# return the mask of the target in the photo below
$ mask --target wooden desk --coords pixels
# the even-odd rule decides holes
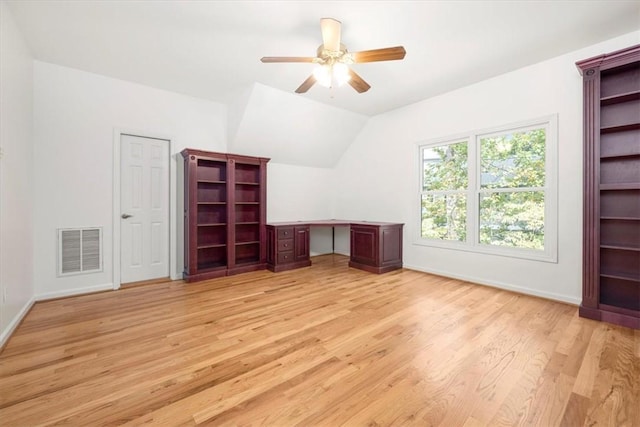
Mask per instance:
[[[272,271],[277,272],[310,266],[310,227],[325,227],[350,226],[350,257],[349,266],[378,274],[402,268],[402,232],[403,224],[396,223],[338,220],[330,220],[267,223],[267,268]]]

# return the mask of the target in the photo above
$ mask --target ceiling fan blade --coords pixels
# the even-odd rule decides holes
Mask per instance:
[[[351,53],[353,57],[355,63],[361,63],[381,61],[400,60],[404,58],[406,54],[406,52],[403,46],[394,47],[370,50]]]
[[[337,52],[340,51],[341,33],[341,22],[336,20],[332,18],[322,18],[320,22],[324,49]]]
[[[297,93],[304,93],[308,91],[316,82],[316,78],[312,75],[311,75],[294,91]]]
[[[313,62],[317,59],[314,57],[264,57],[260,59],[261,62],[266,63],[300,62]]]
[[[356,72],[351,69],[349,69],[350,80],[348,82],[358,93],[363,93],[369,90],[371,86],[359,76]]]

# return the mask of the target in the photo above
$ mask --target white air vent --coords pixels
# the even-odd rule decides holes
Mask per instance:
[[[101,271],[102,269],[102,232],[101,228],[78,228],[74,229],[58,229],[58,275],[60,276]]]

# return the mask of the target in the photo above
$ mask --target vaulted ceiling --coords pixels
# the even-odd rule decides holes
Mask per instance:
[[[8,1],[9,6],[36,59],[227,104],[230,108],[229,146],[258,154],[268,144],[278,144],[284,154],[288,149],[292,157],[284,162],[330,167],[369,117],[635,30],[640,29],[640,1],[630,1],[244,1]],[[312,73],[313,63],[262,64],[259,59],[264,56],[314,56],[321,39],[319,19],[332,16],[342,22],[342,41],[352,51],[403,45],[407,52],[405,60],[353,65],[355,69],[373,88],[360,95],[348,85],[330,90],[316,85],[306,94],[298,95],[292,92]],[[329,155],[314,157],[314,162],[308,162],[309,152],[291,143],[302,135],[308,137],[310,145],[336,141]],[[285,138],[278,133],[287,125],[292,128]],[[267,132],[256,132],[258,125]]]

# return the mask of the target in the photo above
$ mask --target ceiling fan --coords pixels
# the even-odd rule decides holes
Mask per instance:
[[[339,85],[347,82],[359,93],[367,92],[371,86],[349,67],[350,64],[404,59],[406,52],[404,47],[400,46],[349,53],[341,41],[341,22],[331,18],[322,18],[320,21],[323,44],[318,47],[316,57],[261,57],[261,63],[300,62],[319,64],[311,75],[294,91],[298,93],[306,93],[316,82],[326,87],[332,87],[335,82]]]

